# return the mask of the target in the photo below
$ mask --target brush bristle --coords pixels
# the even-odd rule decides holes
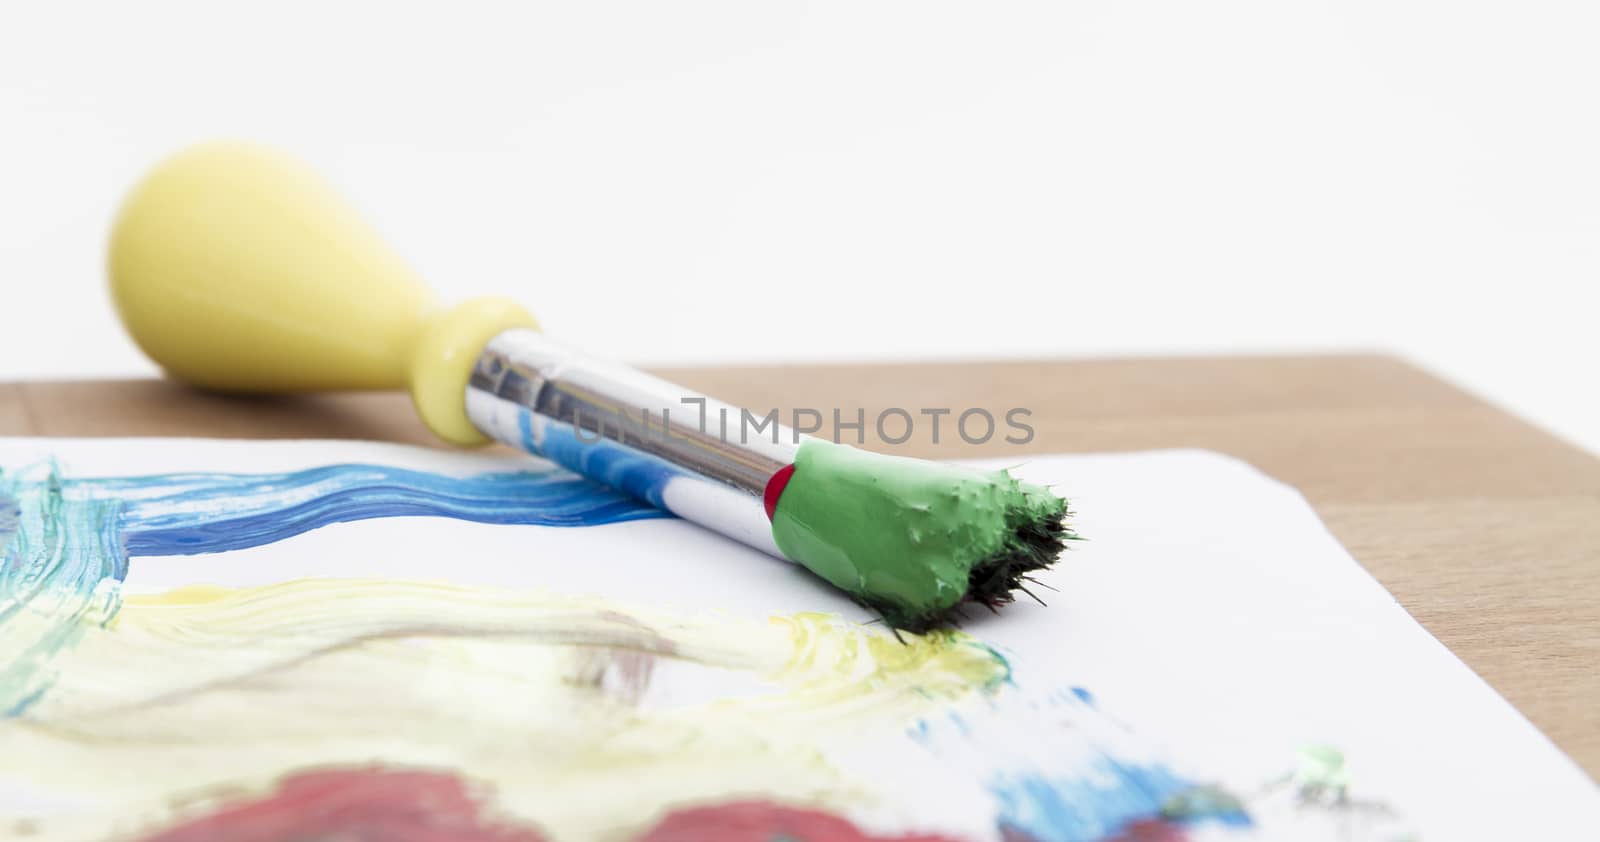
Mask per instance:
[[[1040,516],[1020,510],[1014,511],[1013,533],[1001,551],[979,562],[971,569],[964,599],[938,615],[915,618],[901,617],[898,627],[916,634],[957,625],[964,605],[976,603],[992,611],[1016,601],[1018,591],[1042,603],[1042,599],[1027,587],[1030,582],[1048,588],[1032,579],[1031,575],[1053,566],[1069,542],[1080,537],[1066,525],[1070,511],[1064,503],[1059,510]]]

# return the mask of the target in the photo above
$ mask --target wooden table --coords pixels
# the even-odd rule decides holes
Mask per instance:
[[[658,372],[687,386],[751,408],[840,407],[848,418],[864,407],[870,420],[884,408],[986,407],[998,413],[1015,406],[1031,408],[1036,439],[1006,453],[1108,451],[1179,447],[1205,447],[1240,457],[1300,489],[1343,543],[1427,628],[1486,679],[1591,774],[1600,778],[1600,461],[1398,360],[1380,356],[1318,356],[858,365],[817,365],[677,369]],[[362,394],[272,399],[210,396],[158,380],[0,384],[0,434],[71,436],[184,435],[265,438],[324,437],[432,443],[403,396]],[[946,459],[1000,453],[965,443],[946,427],[937,446],[922,424],[919,434],[893,452]]]

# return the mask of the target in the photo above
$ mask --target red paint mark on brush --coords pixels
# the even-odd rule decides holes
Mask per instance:
[[[778,501],[790,480],[795,470],[795,466],[791,464],[780,469],[774,473],[767,483],[764,490],[764,503],[766,513],[770,521],[774,516]]]
[[[461,779],[445,773],[362,768],[293,774],[281,780],[275,792],[263,798],[226,807],[173,828],[143,838],[138,842],[285,842],[314,839],[347,842],[545,842],[535,830],[496,823],[484,816],[481,805]]]
[[[788,807],[758,801],[733,803],[675,811],[633,842],[797,842],[958,842],[950,837],[918,834],[885,836],[870,835],[860,830],[847,820],[824,812]]]

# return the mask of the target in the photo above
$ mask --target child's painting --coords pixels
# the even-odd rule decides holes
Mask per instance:
[[[0,838],[120,842],[362,840],[485,842],[742,842],[1202,840],[1600,839],[1600,794],[1589,779],[1417,624],[1335,543],[1297,493],[1232,460],[1200,451],[1033,459],[1017,471],[1070,497],[1081,541],[1041,578],[1041,600],[971,617],[959,630],[899,636],[807,574],[538,461],[344,443],[0,440]]]

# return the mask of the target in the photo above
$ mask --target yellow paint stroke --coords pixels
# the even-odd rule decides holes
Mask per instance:
[[[982,697],[1008,676],[1005,660],[968,636],[950,632],[903,638],[815,613],[776,617],[764,622],[715,616],[684,618],[568,595],[414,582],[317,579],[244,589],[188,587],[157,596],[128,596],[115,622],[92,628],[61,661],[57,684],[24,717],[0,724],[0,785],[9,792],[5,815],[25,815],[34,839],[115,838],[213,808],[218,793],[264,792],[279,775],[307,767],[376,763],[457,770],[494,789],[500,810],[540,825],[554,840],[621,839],[672,806],[745,797],[775,798],[839,810],[885,814],[916,804],[918,749],[903,734],[918,719]],[[57,805],[18,813],[18,804]]]

